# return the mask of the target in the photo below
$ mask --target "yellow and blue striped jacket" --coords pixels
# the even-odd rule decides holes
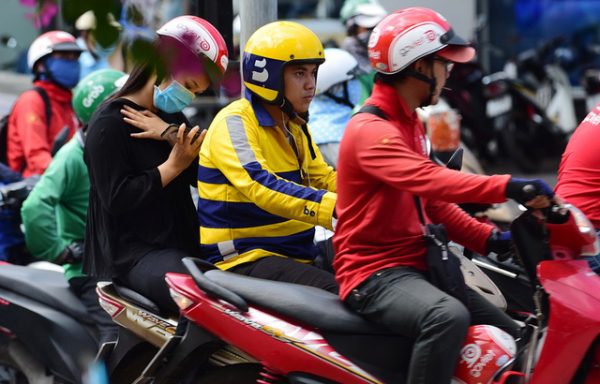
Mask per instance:
[[[200,236],[203,257],[224,269],[267,256],[293,257],[302,261],[312,261],[317,254],[317,250],[313,243],[314,226],[319,225],[331,229],[336,197],[336,173],[324,161],[317,147],[312,143],[317,158],[311,159],[308,140],[298,125],[290,122],[288,126],[298,149],[298,157],[280,128],[276,127],[272,118],[261,105],[243,98],[232,103],[219,112],[212,122],[201,149],[198,176]]]

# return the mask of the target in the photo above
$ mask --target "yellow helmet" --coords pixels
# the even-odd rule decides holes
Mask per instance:
[[[247,89],[268,103],[282,104],[283,98],[283,70],[286,65],[292,63],[296,64],[305,63],[320,64],[324,62],[324,49],[318,37],[308,28],[298,23],[286,21],[276,21],[263,26],[254,32],[247,42],[244,50],[242,67],[243,81]]]

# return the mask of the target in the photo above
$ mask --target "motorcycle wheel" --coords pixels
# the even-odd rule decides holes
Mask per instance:
[[[544,153],[540,150],[541,145],[536,142],[536,132],[537,128],[533,122],[520,120],[511,119],[501,132],[505,151],[514,162],[517,167],[522,171],[528,173],[533,173],[539,170]]]
[[[193,381],[193,384],[208,384],[212,383],[227,384],[255,384],[260,377],[261,366],[256,364],[236,364],[225,366],[212,368],[202,374]]]

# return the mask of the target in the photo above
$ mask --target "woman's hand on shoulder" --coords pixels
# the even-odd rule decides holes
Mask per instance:
[[[143,132],[129,134],[131,137],[143,139],[166,140],[168,141],[166,135],[162,135],[166,129],[170,128],[171,126],[154,113],[148,110],[139,111],[125,104],[121,110],[124,117],[123,120],[127,123],[143,131]]]

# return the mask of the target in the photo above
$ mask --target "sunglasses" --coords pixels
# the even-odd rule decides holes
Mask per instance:
[[[454,62],[448,60],[437,56],[436,57],[435,55],[434,60],[441,62],[444,66],[447,74],[449,74],[452,70],[454,66]]]

